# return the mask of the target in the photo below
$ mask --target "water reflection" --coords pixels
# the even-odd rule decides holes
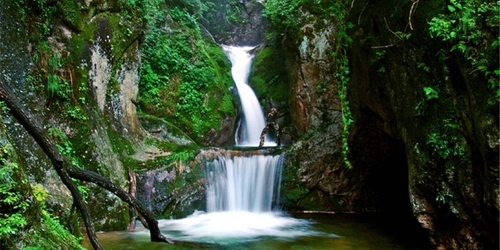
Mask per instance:
[[[198,213],[184,219],[176,220],[161,220],[160,225],[163,233],[174,240],[176,244],[154,243],[149,241],[149,234],[147,230],[138,226],[135,232],[111,232],[97,235],[106,250],[137,249],[146,249],[150,250],[163,249],[281,249],[357,249],[393,250],[412,249],[426,249],[425,238],[421,235],[415,234],[412,227],[395,227],[384,218],[370,216],[348,215],[301,214],[291,217],[273,213],[263,213],[262,216],[236,214],[231,215],[212,213]],[[90,244],[85,240],[84,246],[91,250]]]

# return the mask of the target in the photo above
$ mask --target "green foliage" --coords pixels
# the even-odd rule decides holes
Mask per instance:
[[[0,113],[1,111],[6,112],[10,111],[9,110],[9,109],[5,103],[4,101],[0,101]]]
[[[323,0],[289,0],[285,1],[279,0],[268,0],[263,2],[265,9],[263,14],[270,22],[272,31],[267,34],[270,40],[285,36],[286,33],[293,34],[297,34],[304,19],[307,18],[307,13],[312,13],[317,19],[333,19],[337,21],[342,25],[346,25],[345,20],[348,10],[346,6],[350,6],[351,1],[341,0],[343,1]]]
[[[350,126],[353,122],[353,118],[350,109],[350,104],[348,100],[348,86],[350,79],[349,74],[350,74],[348,57],[346,53],[346,49],[352,42],[352,40],[347,33],[347,30],[354,26],[350,23],[345,23],[348,11],[345,7],[344,3],[340,2],[336,2],[330,6],[329,9],[338,20],[338,30],[336,34],[337,44],[336,50],[333,55],[336,60],[336,66],[334,75],[338,82],[338,93],[341,102],[342,120],[343,124],[342,137],[342,153],[344,160],[344,162],[348,168],[353,168],[348,158],[349,146],[348,141]]]
[[[278,48],[266,47],[258,52],[255,57],[252,67],[252,73],[249,81],[251,84],[253,89],[260,100],[268,98],[273,100],[273,101],[285,103],[289,100],[290,89],[289,88],[287,71],[286,67],[282,62],[283,55],[281,53]]]
[[[80,28],[79,26],[83,23],[80,16],[79,12],[81,11],[76,1],[66,0],[64,1],[57,1],[57,15],[63,19],[67,24],[74,28]]]
[[[59,99],[60,100],[68,100],[71,90],[67,81],[59,76],[63,63],[59,55],[55,53],[51,50],[50,46],[47,40],[43,41],[38,41],[38,45],[33,56],[33,61],[39,65],[39,70],[35,74],[33,80],[42,82],[45,81],[45,91],[48,97],[53,100]]]
[[[430,87],[424,87],[423,89],[424,91],[426,100],[438,99],[439,98],[439,94],[438,93],[434,88]]]
[[[353,118],[349,106],[348,95],[348,91],[349,73],[348,60],[346,55],[344,55],[344,59],[342,63],[339,67],[335,75],[339,81],[339,88],[338,93],[341,101],[342,119],[343,126],[342,135],[342,153],[345,163],[348,168],[351,168],[352,166],[347,156],[349,151],[348,139],[350,126],[353,122]]]
[[[74,152],[72,144],[69,140],[65,133],[62,130],[52,127],[48,129],[49,134],[56,144],[57,147],[61,154],[65,155],[66,156],[71,156]]]
[[[469,74],[486,80],[489,88],[495,91],[496,96],[500,97],[500,92],[498,84],[498,79],[500,72],[498,60],[498,47],[500,43],[500,39],[498,35],[498,31],[500,23],[500,1],[480,1],[458,0],[450,0],[447,6],[447,12],[440,14],[429,21],[429,30],[432,37],[436,37],[450,43],[451,47],[450,51],[456,52],[460,54],[470,63]]]
[[[24,198],[14,176],[16,169],[19,167],[17,163],[11,160],[13,152],[11,144],[4,140],[0,142],[0,152],[0,240],[5,239],[17,234],[21,228],[27,224],[24,214],[29,206],[28,202]]]
[[[240,17],[241,11],[241,3],[237,1],[221,1],[213,0],[211,1],[204,1],[202,10],[198,11],[195,11],[195,8],[188,8],[190,13],[198,13],[200,18],[202,16],[204,17],[200,21],[211,20],[215,20],[218,22],[208,24],[207,22],[205,27],[212,30],[216,30],[219,32],[223,32],[226,27],[233,27],[239,24],[246,22],[248,20],[245,20]],[[207,25],[210,25],[214,27],[207,27]]]
[[[202,16],[205,12],[210,11],[210,10],[213,6],[213,4],[208,1],[198,0],[167,0],[166,3],[169,8],[176,8],[185,10],[185,11],[194,15],[198,18]],[[228,3],[231,5],[234,3],[230,2]]]
[[[17,164],[17,157],[11,144],[4,138],[0,140],[0,239],[1,247],[7,247],[7,249],[83,249],[79,243],[79,239],[74,236],[60,224],[58,220],[49,215],[46,209],[45,200],[49,195],[43,186],[39,184],[29,185],[22,167]]]
[[[265,7],[263,15],[268,18],[273,28],[272,27],[273,32],[267,34],[269,40],[285,36],[285,32],[289,32],[293,33],[297,32],[301,23],[300,20],[301,16],[300,15],[299,9],[305,1],[301,0],[291,0],[287,1],[277,0],[268,0],[264,2],[264,7]]]
[[[32,188],[33,198],[34,196],[35,200],[41,204],[41,207],[44,208],[45,206],[45,200],[48,198],[49,194],[48,194],[46,189],[41,185],[40,184],[36,184],[31,186]]]
[[[459,128],[458,124],[452,123],[449,119],[445,119],[443,126],[443,131],[439,132],[433,132],[428,135],[427,141],[427,145],[431,148],[431,152],[436,156],[441,159],[445,160],[451,157],[458,157],[458,159],[462,159],[465,155],[466,150],[464,145],[466,144],[461,140]]]
[[[85,248],[79,244],[81,239],[71,234],[66,228],[62,226],[60,221],[52,216],[45,210],[42,213],[40,224],[44,226],[40,226],[39,230],[34,230],[30,231],[29,235],[26,235],[24,241],[25,241],[24,245],[22,249],[66,249],[85,250]]]
[[[164,1],[158,0],[143,1],[137,0],[119,0],[118,3],[122,10],[120,14],[123,18],[124,25],[136,21],[144,23],[154,23],[159,16],[164,16],[166,7]],[[141,20],[133,20],[138,18]]]
[[[141,80],[139,85],[140,93],[139,107],[144,112],[167,118],[175,123],[177,127],[183,127],[192,138],[199,139],[212,128],[218,128],[222,116],[233,115],[232,98],[228,90],[231,81],[223,67],[227,67],[221,47],[207,43],[202,39],[200,29],[194,16],[182,9],[175,7],[169,11],[169,18],[158,16],[164,23],[154,23],[158,26],[151,26],[141,49],[143,56],[143,64],[141,70]],[[171,29],[164,29],[167,22]]]
[[[429,104],[433,103],[433,101],[435,101],[439,100],[439,92],[433,87],[425,86],[427,87],[423,87],[423,90],[425,98],[419,101],[415,108],[415,116],[422,116],[426,113],[429,106]]]
[[[88,119],[87,115],[84,112],[79,106],[69,106],[67,112],[68,116],[74,119],[74,120],[83,121],[87,121]]]
[[[61,154],[68,158],[74,166],[81,167],[82,167],[79,156],[78,158],[72,143],[64,132],[57,128],[51,127],[47,130],[52,139],[56,144],[56,146]]]
[[[195,155],[194,151],[192,150],[181,150],[183,151],[176,152],[172,154],[167,157],[167,160],[174,162],[177,162],[186,163],[190,160],[194,159]]]

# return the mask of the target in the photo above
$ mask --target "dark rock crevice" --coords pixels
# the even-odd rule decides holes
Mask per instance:
[[[447,45],[429,38],[424,20],[432,13],[421,11],[432,6],[421,3],[413,18],[416,29],[409,40],[375,53],[373,45],[391,43],[388,39],[387,27],[397,27],[402,20],[387,19],[387,25],[383,21],[385,13],[396,11],[397,4],[392,5],[372,3],[364,12],[361,24],[353,34],[355,40],[351,50],[351,58],[352,72],[350,94],[355,121],[354,132],[360,133],[359,129],[371,131],[375,128],[359,127],[369,114],[361,110],[368,108],[378,116],[378,128],[384,130],[393,140],[398,141],[405,150],[399,153],[406,155],[409,181],[409,196],[413,213],[423,227],[428,229],[431,241],[437,247],[478,249],[498,246],[498,227],[498,209],[495,194],[499,187],[494,182],[499,171],[491,166],[498,166],[497,157],[498,145],[490,144],[486,138],[498,132],[495,112],[490,112],[491,103],[487,103],[489,92],[485,86],[476,85],[470,74],[464,70],[465,62],[454,53],[442,56]],[[436,90],[439,95],[435,98],[428,98],[424,92],[426,87]],[[357,147],[366,147],[370,145],[380,145],[380,140],[364,139],[368,140],[361,146],[353,146],[353,151]]]

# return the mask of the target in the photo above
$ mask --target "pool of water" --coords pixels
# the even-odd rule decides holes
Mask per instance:
[[[104,248],[108,250],[143,249],[151,250],[162,249],[292,249],[385,249],[428,249],[426,236],[412,225],[403,224],[398,220],[394,220],[389,216],[360,215],[348,214],[295,214],[291,216],[278,213],[264,213],[256,216],[240,214],[197,213],[187,218],[178,220],[160,220],[159,225],[164,235],[175,241],[174,245],[150,242],[148,231],[139,224],[134,232],[121,231],[101,233],[97,235]],[[93,249],[88,241],[84,241],[84,246],[89,249]]]

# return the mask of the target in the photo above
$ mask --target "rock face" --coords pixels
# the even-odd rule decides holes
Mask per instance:
[[[350,66],[349,99],[354,120],[349,137],[350,150],[349,155],[353,168],[348,170],[340,157],[342,123],[336,82],[330,70],[334,64],[333,51],[335,25],[319,18],[303,18],[299,34],[289,34],[283,46],[291,46],[287,60],[292,76],[292,118],[301,137],[289,150],[284,168],[285,174],[283,181],[285,206],[290,209],[307,210],[396,212],[403,210],[412,213],[415,221],[428,231],[432,246],[459,249],[498,249],[498,224],[499,200],[498,177],[498,103],[493,90],[488,87],[485,79],[471,74],[466,61],[460,54],[452,53],[445,49],[448,45],[430,38],[427,23],[435,14],[424,10],[439,8],[431,3],[421,5],[412,17],[411,37],[406,40],[394,36],[394,29],[408,23],[408,12],[413,4],[395,2],[373,3],[367,4],[355,2],[350,14],[355,27],[351,35],[354,41],[348,51]],[[390,13],[400,13],[400,18],[389,19]],[[445,54],[437,60],[436,55]]]
[[[137,174],[137,198],[155,214],[160,215],[165,218],[183,218],[205,207],[205,190],[203,178],[203,167],[200,162],[194,161],[186,164],[181,162],[172,162],[158,163],[154,170],[142,172]]]
[[[463,61],[460,54],[450,53],[435,60],[436,54],[447,53],[446,44],[430,39],[426,21],[430,19],[434,13],[422,11],[415,13],[412,21],[415,28],[409,40],[385,50],[381,60],[374,63],[369,63],[374,53],[375,41],[381,42],[390,34],[380,30],[388,30],[381,13],[395,11],[387,5],[374,4],[369,11],[364,13],[359,26],[354,35],[355,39],[351,52],[353,69],[351,82],[353,110],[360,121],[370,119],[375,124],[370,128],[360,122],[356,123],[354,134],[370,129],[402,143],[407,160],[410,199],[413,213],[423,227],[429,230],[432,243],[439,247],[462,249],[477,249],[498,248],[498,213],[499,209],[498,172],[498,101],[486,84],[476,84],[486,79],[467,73],[467,62]],[[371,142],[359,135],[359,142],[365,145],[378,144],[378,139]],[[439,97],[433,98],[429,96],[428,87],[436,91]],[[395,27],[403,19],[388,21],[388,26]],[[393,8],[410,9],[410,5],[399,5],[395,3]],[[424,9],[436,8],[431,4],[418,6]],[[374,41],[365,40],[369,36],[377,37]]]
[[[279,104],[284,116],[279,118],[292,127],[286,150],[282,190],[282,203],[287,210],[323,210],[341,212],[385,212],[397,215],[396,220],[411,212],[412,220],[428,231],[432,244],[436,247],[462,249],[498,249],[498,215],[500,206],[498,180],[499,131],[498,126],[498,99],[490,88],[466,66],[466,59],[459,53],[448,51],[451,46],[430,38],[427,23],[441,6],[425,1],[353,2],[349,20],[355,26],[350,35],[354,40],[346,52],[350,63],[349,101],[354,119],[349,138],[351,169],[347,168],[341,154],[343,126],[342,121],[342,101],[338,93],[339,86],[333,70],[338,62],[332,53],[337,52],[336,40],[338,28],[331,18],[319,18],[301,8],[302,22],[297,33],[289,34],[275,46],[283,46],[286,53],[275,62],[286,65],[290,94],[289,103]],[[137,117],[135,107],[141,58],[138,49],[140,35],[135,23],[121,23],[120,9],[116,1],[79,1],[73,10],[78,14],[76,22],[63,15],[41,42],[49,48],[37,63],[32,60],[45,46],[39,46],[27,36],[35,27],[20,25],[21,17],[5,1],[1,3],[0,80],[12,86],[24,104],[37,114],[68,154],[80,153],[81,164],[107,177],[123,188],[127,188],[127,165],[124,158],[134,158],[142,163],[159,155],[167,155],[152,145],[143,145],[143,139],[151,134],[159,139],[187,147],[194,144],[189,138],[162,121],[142,119],[149,131],[144,130]],[[199,153],[194,161],[184,164],[174,160],[153,162],[156,168],[138,174],[140,198],[157,213],[174,217],[182,217],[203,206],[204,196],[202,160],[222,153],[211,149]],[[215,6],[205,24],[206,36],[222,44],[255,45],[263,42],[266,22],[260,18],[263,6],[257,1],[239,1],[231,4],[226,1],[213,1]],[[50,209],[63,216],[69,216],[72,204],[69,195],[41,150],[11,116],[4,116],[3,120],[8,136],[33,183],[41,183],[52,196],[48,201]],[[126,228],[128,208],[112,195],[92,186],[85,186],[97,230]],[[58,96],[66,102],[58,103],[57,93],[46,90],[47,74],[55,75],[68,84],[73,96]],[[232,135],[209,131],[204,142],[208,145],[218,145],[231,140]],[[67,64],[50,69],[45,68],[51,56],[57,59],[65,58]],[[412,31],[405,30],[412,3],[420,2],[419,8],[411,17]],[[27,75],[40,68],[42,83],[25,80]],[[65,1],[49,2],[62,13],[70,13]],[[220,9],[239,9],[233,13],[241,23],[230,22],[231,15],[221,14]],[[223,128],[231,127],[235,120],[231,118],[220,122]],[[27,12],[30,23],[37,23],[37,14]],[[271,74],[262,82],[271,83],[275,77]],[[498,65],[498,58],[487,58],[493,61],[492,65]],[[266,109],[275,105],[270,97]],[[412,33],[410,37],[400,35]]]
[[[218,44],[233,45],[250,45],[254,46],[264,42],[264,33],[266,26],[266,20],[262,18],[263,7],[260,1],[252,0],[226,1],[228,0],[214,0],[212,5],[213,9],[208,10],[202,23],[211,38],[213,38]]]
[[[4,32],[13,36],[3,38],[0,47],[2,69],[1,80],[13,88],[18,93],[21,100],[31,111],[37,114],[40,123],[44,124],[66,155],[75,159],[74,164],[99,173],[123,188],[128,188],[127,170],[123,163],[123,156],[133,153],[131,142],[139,143],[146,133],[139,124],[134,104],[138,94],[138,80],[140,61],[137,33],[130,34],[127,40],[122,40],[123,30],[115,20],[119,19],[119,8],[110,7],[115,3],[100,4],[83,2],[71,7],[80,8],[75,17],[78,22],[69,22],[64,15],[58,16],[65,21],[51,24],[50,33],[36,38],[36,27],[19,25],[21,17],[13,15],[3,18],[1,28],[11,30],[14,26],[19,35],[14,32]],[[34,183],[42,184],[50,195],[47,201],[49,208],[64,219],[71,215],[72,201],[69,192],[61,182],[44,153],[32,139],[13,118],[6,116],[6,129],[13,139],[12,143],[23,162],[23,166],[30,175],[29,179]],[[95,221],[95,230],[110,230],[126,228],[129,208],[116,197],[94,186],[81,185],[86,192],[91,214]],[[5,9],[25,8],[29,10],[33,6],[3,5],[1,13],[7,13]],[[51,76],[57,79],[56,92],[51,92],[48,83]],[[28,24],[39,17],[28,11],[24,14]],[[53,8],[66,8],[61,13],[72,10],[62,3]],[[101,8],[115,10],[103,13]],[[30,33],[35,37],[21,35]],[[56,65],[51,65],[51,60],[56,61]],[[43,20],[48,23],[54,20]]]
[[[310,14],[303,12],[303,20],[310,20],[303,25],[297,38],[299,46],[289,58],[298,58],[289,64],[292,79],[290,108],[291,120],[301,138],[290,147],[285,161],[283,187],[284,205],[293,210],[309,210],[347,212],[373,212],[390,211],[393,204],[391,198],[400,199],[408,212],[409,200],[405,191],[406,180],[405,158],[398,144],[389,137],[377,132],[363,132],[363,136],[379,139],[379,146],[361,147],[353,147],[351,154],[355,168],[348,169],[341,154],[342,142],[342,119],[341,102],[338,92],[338,84],[334,77],[335,59],[332,55],[335,49],[336,26],[329,20],[316,18]],[[401,192],[391,192],[391,190],[401,190]]]

